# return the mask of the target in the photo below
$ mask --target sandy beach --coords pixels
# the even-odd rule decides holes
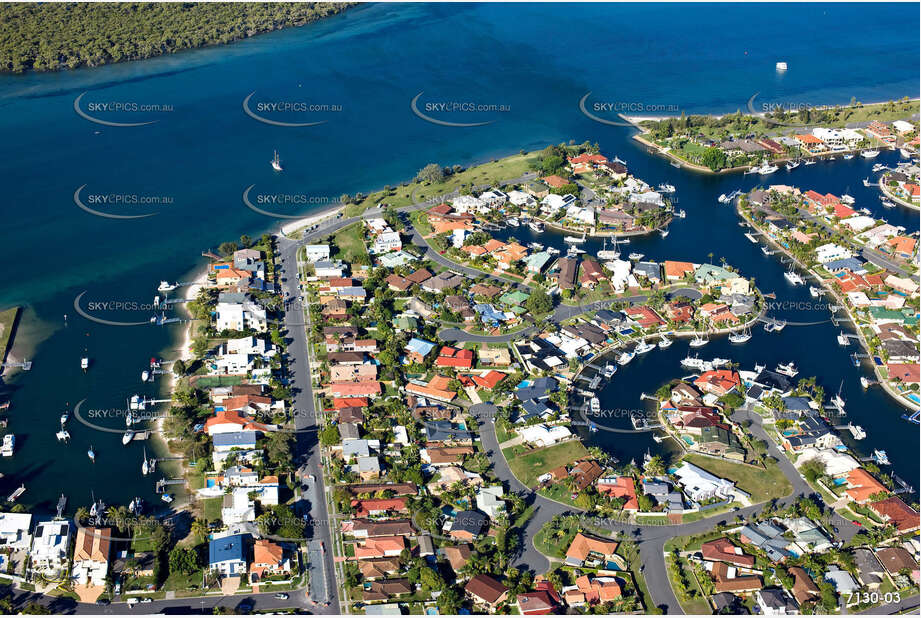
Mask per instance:
[[[334,217],[339,213],[344,211],[344,206],[340,206],[329,210],[326,210],[320,213],[290,222],[280,227],[280,235],[287,235],[299,229],[328,218]]]

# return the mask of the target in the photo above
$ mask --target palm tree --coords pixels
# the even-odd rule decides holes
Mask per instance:
[[[200,540],[204,540],[207,536],[208,530],[208,526],[205,520],[199,518],[195,518],[191,524],[190,530],[193,536]]]

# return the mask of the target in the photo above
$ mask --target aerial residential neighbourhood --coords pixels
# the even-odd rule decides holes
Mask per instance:
[[[11,261],[0,280],[0,614],[635,615],[917,615],[921,580],[919,477],[921,264],[917,7],[909,3],[683,4],[637,3],[21,3],[0,3],[0,80],[8,145],[4,238]]]

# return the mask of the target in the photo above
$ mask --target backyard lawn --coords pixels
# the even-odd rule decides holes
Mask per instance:
[[[572,440],[563,443],[510,456],[507,452],[511,449],[505,449],[504,453],[507,457],[510,468],[517,478],[528,487],[534,487],[537,483],[537,478],[553,469],[563,465],[567,465],[581,458],[588,456],[588,450],[579,440]]]
[[[792,491],[792,487],[777,464],[769,464],[766,470],[747,465],[724,461],[693,454],[687,454],[685,460],[719,477],[734,481],[738,488],[750,494],[752,503],[759,503],[789,495]]]

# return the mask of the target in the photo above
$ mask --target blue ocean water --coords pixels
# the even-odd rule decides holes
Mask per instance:
[[[246,209],[241,200],[243,190],[328,197],[370,190],[411,178],[425,163],[467,164],[571,139],[598,142],[606,153],[621,155],[641,178],[677,185],[679,205],[689,213],[658,246],[656,256],[703,260],[711,250],[782,294],[782,268],[743,239],[729,210],[713,212],[718,193],[746,184],[738,177],[714,178],[682,173],[645,154],[630,138],[633,130],[596,123],[578,111],[583,95],[627,109],[728,113],[744,108],[749,98],[790,106],[884,100],[918,95],[919,48],[915,6],[903,4],[755,4],[735,5],[367,4],[318,24],[257,37],[230,46],[191,51],[152,60],[61,73],[0,77],[0,150],[3,154],[3,241],[8,267],[0,270],[0,305],[21,304],[28,306],[16,350],[36,361],[31,373],[13,375],[10,426],[21,442],[15,459],[0,462],[0,492],[27,482],[26,505],[51,505],[63,487],[74,488],[76,504],[88,502],[90,488],[110,503],[152,494],[152,482],[140,480],[140,447],[122,447],[117,436],[74,425],[72,445],[61,447],[54,439],[59,411],[83,399],[95,407],[116,406],[142,388],[137,377],[151,355],[173,356],[177,330],[149,327],[117,328],[88,322],[73,313],[74,297],[149,303],[160,279],[179,280],[204,263],[199,252],[223,241],[274,228],[280,223]],[[770,362],[795,358],[806,375],[819,374],[829,391],[845,380],[848,400],[867,414],[868,444],[886,447],[899,475],[918,481],[917,428],[897,419],[903,411],[879,392],[851,392],[859,375],[830,335],[818,328],[808,337],[788,331],[745,348],[749,355],[761,350]],[[323,125],[295,128],[266,125],[246,116],[241,103],[251,93],[260,101],[301,100],[342,109],[283,117],[326,121]],[[100,207],[107,212],[157,212],[145,219],[113,220],[91,215],[74,205],[74,192],[82,186],[81,199],[110,194],[168,197],[168,205]],[[493,121],[479,127],[447,127],[425,122],[412,113],[409,102],[420,93],[426,102],[467,102],[499,106],[508,111],[431,113],[456,122]],[[857,194],[863,161],[801,169],[803,179],[824,190]],[[76,114],[73,101],[83,92],[81,110],[104,103],[133,103],[172,106],[164,112],[94,112],[97,117],[122,122],[157,120],[155,124],[129,128],[97,125]],[[889,220],[918,228],[916,215],[887,210]],[[267,164],[277,149],[286,171],[276,175]],[[78,369],[84,349],[95,361],[87,376]],[[95,467],[84,456],[90,443],[100,452]],[[789,63],[785,74],[774,70],[777,60]],[[858,206],[879,207],[869,194]]]

